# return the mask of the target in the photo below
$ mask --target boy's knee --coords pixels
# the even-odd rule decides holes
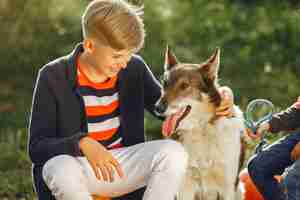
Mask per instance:
[[[77,159],[73,157],[68,155],[60,155],[55,157],[54,157],[46,162],[43,168],[42,174],[45,182],[51,191],[70,192],[74,192],[74,190],[80,190],[82,187],[83,176],[82,171],[80,165],[76,160]]]
[[[79,167],[78,169],[78,164],[75,158],[71,156],[67,155],[58,155],[60,156],[56,156],[47,161],[43,167],[43,177],[45,177],[47,175],[52,175],[56,174],[60,176],[76,173],[77,172],[78,174]]]
[[[177,172],[182,171],[184,172],[186,170],[187,166],[188,158],[188,154],[184,148],[183,145],[175,141],[171,140],[165,140],[160,150],[160,155],[162,156],[166,166],[169,170],[176,170]]]

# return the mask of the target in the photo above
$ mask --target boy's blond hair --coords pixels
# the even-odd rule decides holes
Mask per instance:
[[[83,37],[86,38],[90,37],[98,39],[103,45],[107,45],[114,49],[119,50],[126,49],[135,52],[139,51],[144,45],[144,41],[145,33],[143,21],[141,17],[143,14],[143,8],[136,7],[130,4],[124,0],[92,0],[87,7],[82,17],[82,23]]]

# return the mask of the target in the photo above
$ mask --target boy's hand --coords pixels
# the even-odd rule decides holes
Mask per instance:
[[[298,160],[300,157],[300,142],[298,142],[293,149],[291,153],[291,159],[294,161]]]
[[[228,87],[224,86],[219,88],[218,89],[218,90],[221,96],[221,103],[219,107],[217,107],[216,111],[216,115],[219,117],[232,117],[233,115],[234,98],[232,90]]]
[[[112,182],[113,180],[114,171],[116,170],[120,178],[123,178],[124,176],[123,172],[119,163],[118,162],[107,149],[94,139],[87,137],[85,137],[80,140],[79,145],[80,148],[82,152],[86,157],[92,167],[97,179],[101,180],[101,176],[102,174],[103,181],[107,181]]]
[[[246,128],[246,133],[250,138],[255,140],[261,138],[264,133],[264,132],[269,130],[270,126],[268,122],[263,122],[257,129],[256,133],[253,133],[251,129]]]

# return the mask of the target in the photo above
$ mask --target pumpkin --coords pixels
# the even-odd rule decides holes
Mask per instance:
[[[93,200],[111,200],[111,198],[106,197],[102,197],[93,195]]]
[[[242,170],[239,175],[239,186],[242,193],[243,200],[264,200],[262,196],[258,191],[256,187],[250,177],[248,172],[247,168],[246,168]]]

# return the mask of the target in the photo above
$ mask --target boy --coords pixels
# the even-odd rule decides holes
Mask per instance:
[[[121,0],[95,0],[88,5],[82,18],[83,43],[78,44],[72,53],[47,64],[39,71],[34,93],[30,123],[29,154],[33,164],[33,174],[36,191],[40,200],[56,199],[63,200],[91,200],[93,195],[112,197],[119,197],[123,195],[122,199],[142,199],[142,194],[144,200],[173,200],[176,193],[184,176],[187,163],[187,155],[182,146],[174,141],[164,140],[145,142],[144,133],[144,107],[154,115],[155,105],[161,95],[161,87],[141,57],[133,55],[142,48],[145,36],[144,27],[141,17],[143,11]],[[223,100],[216,115],[232,116],[233,96],[229,88],[222,88],[228,98]],[[147,186],[147,190],[137,190]]]
[[[300,199],[300,162],[299,158],[300,148],[300,133],[294,133],[279,140],[260,153],[252,157],[248,164],[248,170],[250,176],[257,188],[264,197],[265,200],[296,200]],[[276,133],[282,131],[289,131],[300,127],[300,98],[298,101],[287,109],[277,114],[273,115],[272,119],[268,122],[262,123],[258,128],[256,135],[247,128],[247,133],[250,138],[255,139],[260,138],[265,131],[268,131],[272,133]],[[285,170],[283,184],[279,184],[274,178],[274,175],[281,175]]]

